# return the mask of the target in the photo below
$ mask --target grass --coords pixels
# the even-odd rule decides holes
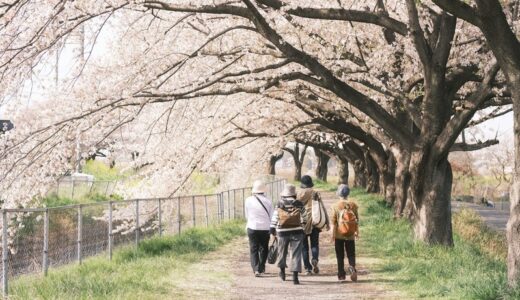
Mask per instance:
[[[468,239],[467,234],[474,231],[466,229],[476,224],[467,216],[455,217],[455,245],[452,249],[440,246],[430,247],[413,239],[413,231],[409,223],[404,220],[393,220],[392,213],[380,196],[366,194],[360,190],[354,189],[350,195],[360,203],[361,210],[360,214],[361,224],[360,231],[362,238],[359,242],[357,248],[366,256],[382,258],[373,271],[381,273],[382,277],[393,283],[393,288],[403,291],[411,298],[454,299],[520,299],[520,289],[514,290],[507,290],[506,266],[502,254],[484,247],[490,240],[494,240],[494,235],[487,233],[481,234],[477,232],[481,237],[477,239]]]
[[[50,269],[48,276],[42,278],[41,275],[24,276],[10,282],[10,299],[141,299],[184,298],[190,296],[183,294],[180,281],[188,275],[188,270],[190,265],[199,261],[205,254],[216,249],[236,237],[244,234],[243,222],[237,221],[226,223],[215,228],[191,229],[179,235],[167,237],[158,237],[143,241],[137,249],[131,247],[114,252],[113,260],[109,261],[106,257],[95,257],[87,260],[80,266],[68,266]],[[224,276],[217,279],[221,281],[230,279]]]
[[[328,179],[328,181],[327,182],[317,179],[313,179],[314,187],[312,188],[324,191],[336,191],[338,186],[336,183],[336,180]],[[298,187],[299,187],[301,182],[299,181],[291,181],[291,183]]]
[[[90,194],[79,197],[75,199],[72,199],[68,197],[60,197],[54,194],[49,195],[41,199],[41,204],[46,207],[56,207],[77,204],[82,204],[99,202],[114,201],[119,201],[123,200],[122,196],[116,194],[112,194],[108,196],[103,194],[96,193],[94,194]]]

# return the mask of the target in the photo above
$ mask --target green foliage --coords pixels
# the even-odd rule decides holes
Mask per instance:
[[[133,246],[115,252],[113,261],[109,261],[106,257],[96,257],[86,260],[81,266],[67,266],[50,270],[48,276],[43,278],[39,275],[29,276],[23,276],[13,281],[10,285],[10,299],[161,299],[170,297],[174,294],[182,298],[171,279],[181,277],[186,274],[189,264],[200,260],[203,255],[215,249],[236,237],[244,234],[243,222],[229,222],[220,226],[206,229],[191,229],[172,237],[153,238],[142,242],[137,250]]]
[[[457,231],[454,237],[455,245],[452,249],[440,246],[428,246],[413,239],[413,231],[409,222],[405,220],[394,220],[391,211],[380,196],[363,194],[360,190],[353,189],[352,195],[360,204],[361,210],[360,214],[361,224],[360,230],[361,238],[357,246],[359,252],[363,252],[373,257],[382,258],[382,262],[378,265],[376,272],[379,272],[390,281],[394,282],[395,287],[406,292],[413,298],[425,297],[429,298],[468,299],[518,299],[520,295],[520,290],[507,290],[506,266],[504,260],[489,254],[481,248],[481,244],[466,240],[459,235]]]
[[[218,175],[211,175],[201,172],[192,172],[194,173],[190,176],[188,185],[190,186],[190,194],[213,194],[217,192],[218,185],[220,184],[220,180]]]
[[[131,174],[123,173],[116,167],[111,168],[103,162],[94,160],[88,160],[83,167],[83,173],[94,175],[96,180],[117,180],[122,179],[129,176]]]
[[[464,239],[478,246],[486,254],[498,259],[505,261],[507,257],[507,242],[504,234],[500,234],[486,226],[482,219],[477,214],[475,211],[468,209],[464,209],[453,215],[453,226],[455,231]]]
[[[68,197],[60,197],[55,194],[50,195],[45,197],[41,200],[41,204],[46,207],[56,207],[69,205],[82,204],[111,201],[119,201],[124,200],[122,196],[116,194],[106,195],[98,193],[94,193],[96,194],[91,194],[80,197],[74,200]]]

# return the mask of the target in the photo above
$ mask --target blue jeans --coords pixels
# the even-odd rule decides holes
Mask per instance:
[[[318,261],[319,253],[319,238],[320,230],[314,227],[313,228],[310,235],[306,235],[303,241],[303,246],[302,255],[304,266],[306,270],[312,270],[312,266],[309,259],[309,236],[310,238],[310,244],[312,256],[312,259],[314,259]]]

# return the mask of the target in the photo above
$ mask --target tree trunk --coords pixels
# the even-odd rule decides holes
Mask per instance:
[[[404,216],[404,211],[407,204],[408,194],[410,183],[410,175],[408,170],[410,161],[410,155],[401,151],[399,155],[398,154],[396,159],[395,182],[395,194],[394,215],[396,218],[400,218]]]
[[[301,181],[302,173],[302,164],[299,162],[295,161],[294,172],[294,178],[292,178],[296,181]]]
[[[272,175],[276,175],[276,171],[275,168],[277,161],[279,161],[283,156],[283,151],[279,153],[274,155],[271,155],[268,162],[267,163],[266,169],[266,173]]]
[[[380,182],[381,191],[384,196],[384,198],[388,205],[391,206],[395,203],[395,173],[396,163],[393,155],[389,154],[387,159],[381,171]]]
[[[365,165],[360,160],[356,160],[353,165],[355,176],[354,182],[354,186],[357,187],[366,189],[367,187],[367,175]]]
[[[348,164],[348,160],[344,158],[338,156],[337,158],[338,166],[338,185],[343,184],[348,184],[349,175]]]
[[[295,145],[294,149],[286,148],[283,149],[288,152],[292,155],[294,163],[294,178],[292,178],[296,181],[301,181],[302,168],[305,156],[306,155],[307,145],[305,145],[300,153],[299,143],[295,143]]]
[[[378,193],[380,192],[379,179],[380,175],[377,168],[375,163],[368,152],[369,151],[365,151],[365,156],[367,176],[367,184],[366,191],[369,193]]]
[[[411,180],[410,185],[412,190],[411,195],[413,203],[413,218],[415,237],[420,240],[430,245],[439,244],[447,246],[453,246],[452,228],[451,221],[451,196],[452,174],[451,167],[446,157],[441,159],[432,159],[427,151],[422,151],[412,154],[411,167]]]
[[[512,196],[510,199],[510,216],[507,225],[508,257],[507,256],[508,276],[508,282],[511,287],[517,287],[520,283],[520,70],[518,70],[515,81],[510,84],[510,88],[513,95],[514,127],[514,135],[515,159],[513,180],[512,187]]]
[[[325,153],[315,148],[314,147],[315,154],[317,161],[317,166],[315,172],[316,178],[325,182],[327,182],[328,164],[330,157]]]

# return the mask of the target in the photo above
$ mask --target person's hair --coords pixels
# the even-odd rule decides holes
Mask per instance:
[[[345,184],[341,184],[338,186],[337,195],[340,197],[346,199],[348,196],[350,192],[349,186]]]

